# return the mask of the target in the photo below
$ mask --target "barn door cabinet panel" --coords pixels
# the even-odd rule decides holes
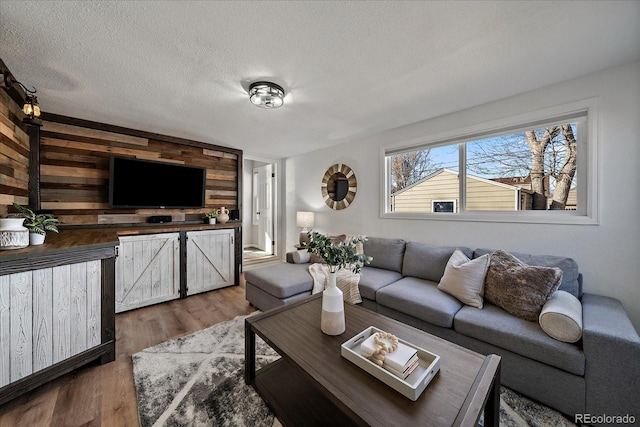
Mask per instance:
[[[44,245],[0,253],[0,405],[49,381],[96,360],[105,363],[115,360],[115,326],[114,303],[115,259],[117,241],[111,233],[101,233],[61,231],[59,235],[50,235]]]
[[[234,229],[219,229],[221,230],[191,231],[186,232],[186,276],[187,296],[228,286],[235,284],[235,262]]]
[[[87,262],[0,276],[0,351],[2,355],[0,359],[0,387],[24,378],[34,373],[58,363],[100,344],[101,340],[101,320],[100,301],[101,273],[100,261]]]
[[[175,299],[180,298],[180,233],[166,233],[130,236],[119,236],[120,243],[116,265],[116,313]]]

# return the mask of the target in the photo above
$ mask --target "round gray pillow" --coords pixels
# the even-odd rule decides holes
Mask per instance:
[[[302,250],[298,250],[293,252],[292,257],[293,263],[298,264],[304,263],[308,263],[310,260],[310,254],[306,251]]]

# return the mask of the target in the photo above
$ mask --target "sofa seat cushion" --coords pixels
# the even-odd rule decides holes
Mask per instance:
[[[268,266],[245,272],[245,278],[247,282],[277,298],[287,298],[305,292],[310,292],[313,287],[313,279],[308,270],[309,264],[298,264],[283,263],[275,265]]]
[[[583,376],[585,371],[585,357],[580,345],[561,342],[552,338],[546,334],[536,322],[530,322],[512,315],[500,308],[491,304],[486,304],[483,309],[465,306],[460,309],[455,316],[454,327],[456,332],[488,343],[515,353],[577,375]]]
[[[359,285],[361,297],[376,301],[376,292],[380,289],[401,279],[402,275],[398,272],[389,270],[366,266],[365,265],[362,269]]]
[[[454,297],[436,288],[438,283],[412,277],[406,277],[379,290],[376,295],[376,300],[378,304],[409,315],[437,326],[449,328],[453,327],[453,318],[463,304]]]
[[[464,247],[459,248],[442,246],[429,245],[424,243],[410,241],[406,243],[405,253],[402,272],[404,276],[408,276],[415,277],[435,282],[439,282],[444,274],[446,266],[456,249],[460,249],[468,258],[472,258],[472,253],[471,249]]]

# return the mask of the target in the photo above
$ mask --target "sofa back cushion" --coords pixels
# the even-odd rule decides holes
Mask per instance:
[[[374,257],[369,266],[394,271],[401,273],[403,264],[403,258],[405,250],[405,241],[401,239],[378,238],[374,237],[367,237],[367,239],[364,243],[363,247],[365,256]]]
[[[456,249],[460,249],[470,259],[473,253],[471,249],[463,247],[436,246],[418,242],[407,242],[404,259],[402,272],[403,276],[415,277],[435,282],[439,282],[444,274],[447,263]]]
[[[569,257],[546,255],[534,255],[515,252],[509,252],[514,256],[524,263],[532,266],[555,267],[560,268],[563,273],[561,284],[558,289],[568,292],[581,299],[582,291],[581,280],[576,261]],[[485,254],[495,252],[494,249],[480,248],[474,250],[473,255],[476,258]]]

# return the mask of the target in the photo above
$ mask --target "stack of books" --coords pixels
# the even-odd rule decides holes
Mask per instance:
[[[402,379],[406,379],[419,364],[419,359],[417,354],[417,350],[400,342],[399,341],[396,350],[385,354],[382,367]],[[372,335],[361,344],[361,354],[365,357],[370,358],[379,347],[374,341],[374,335]],[[392,346],[391,341],[383,337],[381,341],[385,342],[387,346]]]

